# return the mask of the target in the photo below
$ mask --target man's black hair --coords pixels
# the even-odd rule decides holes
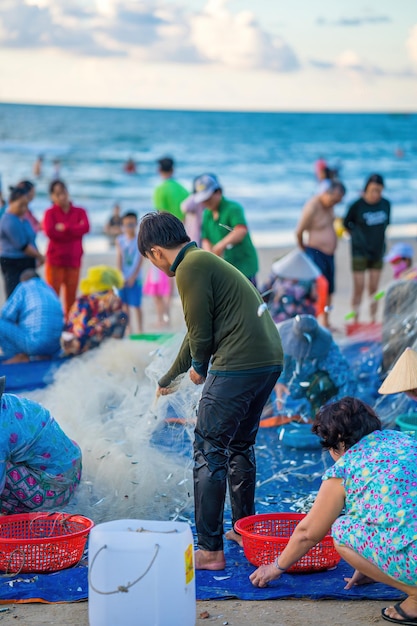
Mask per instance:
[[[185,230],[183,223],[177,218],[171,214],[166,212],[152,212],[145,215],[140,222],[138,237],[138,247],[141,255],[145,257],[150,252],[152,247],[157,246],[168,249],[173,249],[191,241]]]
[[[159,158],[158,163],[159,169],[161,172],[168,173],[172,172],[174,168],[174,160],[170,157],[164,157],[160,159]]]
[[[384,182],[383,177],[379,174],[375,173],[375,174],[370,175],[366,182],[364,187],[364,191],[366,191],[368,187],[371,183],[374,183],[379,185],[384,186]]]
[[[138,216],[136,212],[132,211],[126,211],[121,217],[122,221],[123,220],[126,218],[135,218],[137,221],[138,217]]]

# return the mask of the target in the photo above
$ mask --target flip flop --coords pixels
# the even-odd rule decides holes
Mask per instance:
[[[399,602],[394,607],[395,611],[404,619],[392,618],[385,614],[386,607],[382,609],[381,614],[383,619],[390,622],[397,624],[402,624],[408,626],[417,625],[417,618],[411,618],[401,607]]]

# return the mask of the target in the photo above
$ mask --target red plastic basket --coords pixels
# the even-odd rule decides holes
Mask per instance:
[[[253,565],[257,566],[270,564],[281,554],[286,546],[293,531],[305,514],[287,513],[277,513],[273,514],[264,514],[249,516],[238,520],[235,524],[235,529],[242,537],[245,556]],[[305,573],[325,570],[336,566],[341,557],[334,548],[333,538],[327,534],[324,539],[306,553],[301,559],[291,566],[287,571]]]
[[[83,516],[60,513],[37,512],[33,513],[0,516],[0,570],[9,574],[29,572],[50,572],[67,568],[75,564],[81,559],[89,532],[94,525],[93,521]]]

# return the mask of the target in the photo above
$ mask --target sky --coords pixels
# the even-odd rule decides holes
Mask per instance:
[[[239,0],[0,0],[0,102],[175,109],[302,111],[417,111],[417,0]]]

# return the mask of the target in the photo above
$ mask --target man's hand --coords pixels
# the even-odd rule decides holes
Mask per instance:
[[[55,228],[57,231],[62,232],[65,230],[65,224],[63,223],[56,223]]]
[[[177,387],[173,386],[163,387],[158,386],[156,394],[156,398],[157,397],[168,395],[173,393],[176,391]]]
[[[200,385],[204,383],[206,379],[206,378],[200,375],[192,368],[191,367],[189,375],[192,382],[196,385]]]

